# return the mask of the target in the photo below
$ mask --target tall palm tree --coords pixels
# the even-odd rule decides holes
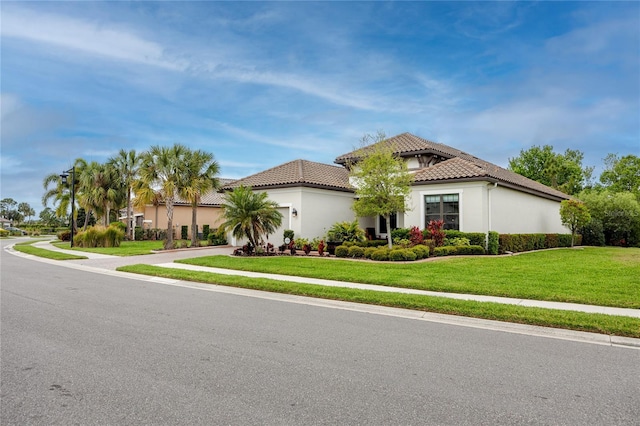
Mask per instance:
[[[234,236],[240,238],[246,237],[255,248],[261,240],[262,235],[273,234],[282,222],[282,215],[277,209],[278,205],[274,201],[268,200],[266,192],[258,193],[254,193],[250,187],[240,186],[226,194],[225,201],[222,206],[225,222],[221,225],[225,231],[231,231]]]
[[[44,207],[47,207],[50,200],[55,208],[55,215],[60,218],[64,218],[71,205],[72,199],[71,193],[72,193],[70,184],[63,184],[60,174],[52,173],[43,178],[43,187],[45,191],[42,197],[42,203]],[[74,163],[74,167],[76,170],[76,178],[74,183],[76,195],[79,195],[80,191],[78,172],[86,163],[82,158],[77,158]],[[76,217],[72,217],[73,229],[77,228],[76,222]]]
[[[124,188],[118,178],[118,174],[111,164],[107,163],[103,164],[91,162],[80,175],[80,186],[82,194],[81,198],[86,205],[91,207],[102,220],[105,227],[109,225],[110,214],[111,210],[120,206],[124,197]]]
[[[199,150],[195,150],[188,153],[185,158],[184,167],[184,171],[181,177],[179,192],[180,196],[189,202],[192,208],[191,239],[191,246],[194,247],[198,246],[197,229],[197,208],[203,195],[212,190],[219,188],[219,181],[217,177],[219,173],[219,165],[214,159],[213,154]]]
[[[150,202],[152,194],[157,190],[161,193],[164,200],[167,212],[167,239],[164,245],[165,249],[172,249],[174,246],[173,235],[173,210],[175,199],[179,192],[181,179],[184,168],[183,164],[189,150],[186,146],[179,144],[175,144],[171,147],[152,146],[149,151],[143,155],[142,164],[139,170],[139,181],[136,186],[141,189],[139,194],[140,202]]]
[[[127,202],[126,221],[126,234],[128,238],[133,239],[133,230],[131,226],[132,204],[132,199],[131,197],[134,183],[137,177],[142,158],[135,150],[126,151],[125,149],[121,149],[116,156],[109,159],[109,163],[115,168],[118,173],[121,184],[125,187],[127,192],[126,197]]]

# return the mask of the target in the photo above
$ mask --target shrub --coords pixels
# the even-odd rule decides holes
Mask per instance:
[[[372,256],[374,252],[378,250],[378,248],[376,247],[368,247],[364,249],[364,257],[367,259],[372,259]]]
[[[416,259],[421,259],[428,258],[429,254],[429,248],[424,245],[416,245],[410,249],[416,254]]]
[[[389,260],[394,261],[411,261],[416,260],[416,254],[412,251],[408,249],[404,249],[392,249],[389,253]]]
[[[335,248],[335,256],[337,257],[344,258],[348,256],[349,252],[349,247],[348,247],[344,245],[341,245]]]
[[[295,240],[295,245],[296,249],[303,250],[304,245],[308,245],[309,244],[309,240],[305,238],[299,238]]]
[[[590,246],[605,246],[605,238],[603,225],[601,221],[597,219],[593,218],[581,229],[580,234],[582,234],[582,244]]]
[[[433,256],[435,247],[436,247],[434,241],[430,239],[425,239],[423,242],[423,243],[429,250],[429,256]]]
[[[404,239],[409,240],[411,230],[407,228],[398,228],[391,231],[391,238],[393,242],[397,239],[401,240]]]
[[[359,242],[365,240],[365,231],[359,227],[358,221],[354,220],[353,222],[338,222],[332,225],[327,234],[328,241],[335,242]]]
[[[443,229],[444,222],[441,220],[431,220],[428,225],[427,229],[429,230],[430,238],[434,243],[436,247],[441,247],[443,244],[445,236]]]
[[[355,245],[348,248],[348,256],[354,258],[362,258],[364,255],[364,249],[361,247]]]
[[[217,228],[210,232],[207,239],[209,245],[214,246],[223,245],[227,245],[228,243],[223,229],[221,228]]]
[[[294,236],[295,234],[293,230],[288,229],[283,231],[283,241],[289,238],[290,241],[294,240]]]
[[[202,237],[204,240],[208,240],[208,236],[210,232],[210,225],[206,224],[204,225],[203,226],[203,230]]]
[[[411,241],[408,239],[399,239],[397,238],[393,240],[393,244],[402,248],[409,248],[411,245]]]
[[[124,222],[118,221],[113,221],[115,222],[110,222],[109,227],[116,227],[116,228],[126,232],[126,225]]]
[[[71,237],[71,233],[69,229],[64,229],[66,230],[58,231],[57,234],[56,233],[57,237],[60,241],[70,241]]]
[[[9,231],[5,230],[7,229],[0,228],[0,237],[7,237],[9,235]]]
[[[377,261],[385,261],[389,260],[389,251],[391,251],[387,248],[378,248],[371,254],[371,259]]]
[[[134,228],[134,238],[137,242],[138,241],[145,239],[145,234],[142,228],[138,226],[137,226],[135,227]]]
[[[357,245],[365,248],[368,247],[374,247],[385,246],[388,244],[387,240],[379,240],[375,239],[377,240],[367,240],[355,243],[357,244]]]
[[[456,255],[483,255],[485,254],[485,250],[483,246],[475,245],[467,245],[465,246],[457,246],[456,249]]]
[[[446,238],[444,242],[444,245],[449,246],[471,246],[470,241],[468,238],[464,237],[456,237],[454,238]]]
[[[110,226],[104,230],[101,237],[102,241],[103,247],[119,247],[121,242],[124,238],[125,234],[125,230],[123,230],[118,227],[112,227]]]
[[[305,254],[305,255],[309,255],[312,249],[311,244],[307,243],[302,246],[302,249]]]
[[[490,231],[488,235],[488,254],[493,255],[497,255],[499,251],[499,236],[498,232],[492,231]]]
[[[571,247],[571,234],[499,234],[499,253],[512,252],[519,252],[535,250],[558,247]],[[575,245],[580,245],[582,240],[581,236],[577,235],[575,241]]]
[[[412,246],[416,246],[422,244],[424,240],[424,238],[422,232],[417,226],[413,226],[410,230],[409,240],[410,240]]]
[[[435,246],[433,255],[438,257],[441,256],[447,256],[455,254],[457,248],[454,246],[442,246],[440,247],[436,247]]]
[[[318,252],[319,256],[323,256],[324,254],[325,245],[324,240],[320,240],[317,247]]]
[[[447,239],[460,238],[464,238],[468,239],[471,245],[476,245],[485,246],[486,240],[486,234],[482,233],[469,233],[456,230],[444,230]]]

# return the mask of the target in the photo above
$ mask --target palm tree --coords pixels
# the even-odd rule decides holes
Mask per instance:
[[[86,166],[80,175],[80,197],[85,208],[88,206],[90,210],[95,211],[98,216],[102,218],[105,227],[109,225],[110,212],[114,208],[118,208],[124,197],[124,188],[118,178],[118,175],[114,167],[110,163],[101,164],[96,162],[92,162]]]
[[[258,193],[254,193],[250,187],[239,186],[231,192],[227,193],[225,203],[222,204],[223,214],[225,221],[221,226],[227,231],[231,230],[234,237],[242,238],[246,236],[250,243],[256,248],[261,239],[262,235],[273,234],[282,222],[282,215],[277,209],[278,205],[273,201],[268,200],[266,192]]]
[[[217,178],[219,171],[219,165],[214,159],[213,154],[199,150],[191,151],[186,156],[184,166],[184,172],[181,176],[181,181],[179,191],[180,196],[189,202],[192,208],[191,239],[191,247],[198,247],[197,230],[197,208],[202,196],[212,190],[219,188],[219,181]]]
[[[151,202],[151,196],[158,190],[162,196],[167,210],[167,239],[164,245],[165,250],[174,248],[173,235],[173,208],[175,199],[179,192],[182,172],[184,172],[184,168],[183,164],[189,150],[183,145],[174,143],[173,147],[169,147],[152,146],[149,151],[143,155],[142,164],[139,170],[139,182],[135,185],[141,190],[137,194],[140,204]]]
[[[121,149],[117,155],[109,159],[109,163],[117,170],[121,183],[126,189],[127,193],[126,197],[127,201],[126,224],[126,234],[128,238],[133,239],[133,230],[131,226],[132,202],[132,198],[131,197],[134,183],[137,177],[142,158],[135,150],[126,151],[125,149]]]
[[[55,215],[60,218],[62,218],[66,216],[72,200],[70,184],[62,184],[62,178],[60,174],[53,173],[46,176],[43,180],[43,187],[45,191],[44,195],[42,197],[42,203],[44,207],[48,206],[49,201],[52,201],[53,205],[55,208]],[[74,183],[75,187],[76,195],[80,194],[79,186],[78,171],[86,162],[81,158],[77,158],[74,163],[74,168],[76,168],[76,178]],[[75,230],[77,227],[75,222],[76,218],[74,216],[71,220],[73,221],[73,229]]]
[[[23,216],[27,218],[27,222],[31,222],[30,218],[35,215],[35,211],[29,204],[25,202],[21,202],[20,204],[19,202],[17,209]]]

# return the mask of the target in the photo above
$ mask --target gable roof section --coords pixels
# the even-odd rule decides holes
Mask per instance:
[[[414,183],[429,182],[437,182],[455,180],[487,180],[491,182],[499,182],[511,188],[558,200],[569,199],[569,195],[506,169],[478,158],[470,154],[443,144],[430,141],[408,133],[403,133],[378,143],[391,147],[395,153],[403,157],[409,157],[419,155],[436,155],[446,160],[432,166],[418,170],[414,176]],[[367,147],[347,153],[335,159],[335,163],[345,165],[352,161],[357,161],[366,151]]]
[[[235,181],[222,187],[222,191],[231,190],[241,185],[262,189],[292,187],[300,187],[298,186],[353,192],[348,179],[349,171],[342,167],[298,159],[280,165],[247,177]]]

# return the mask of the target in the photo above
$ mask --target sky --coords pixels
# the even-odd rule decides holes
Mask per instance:
[[[362,136],[382,131],[388,136],[406,132],[454,147],[504,167],[522,151],[536,145],[552,145],[557,153],[576,148],[584,153],[584,165],[595,166],[597,178],[608,153],[640,155],[640,2],[352,2],[4,2],[0,2],[0,76],[1,98],[0,197],[28,203],[38,212],[42,210],[43,177],[69,169],[76,158],[103,162],[123,148],[143,151],[154,145],[169,146],[177,142],[213,153],[221,168],[221,178],[240,178],[298,158],[332,164],[335,158],[358,147]]]

